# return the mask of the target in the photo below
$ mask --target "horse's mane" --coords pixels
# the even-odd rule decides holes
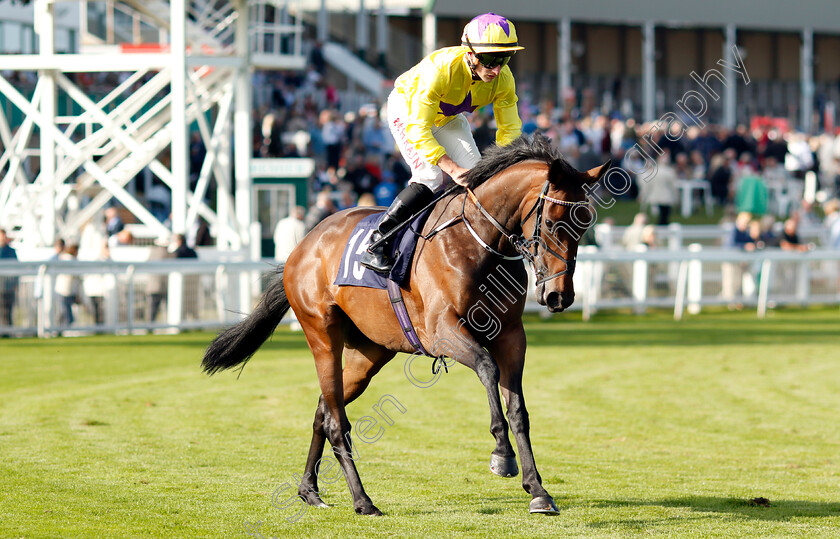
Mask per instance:
[[[522,135],[506,146],[492,146],[486,149],[479,162],[465,174],[464,178],[472,189],[505,169],[520,162],[527,160],[537,160],[549,164],[558,159],[562,167],[561,174],[565,176],[576,174],[575,169],[563,158],[561,153],[555,148],[547,138],[539,134],[532,135]]]

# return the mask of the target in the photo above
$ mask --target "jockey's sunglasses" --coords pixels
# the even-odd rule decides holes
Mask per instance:
[[[465,37],[465,42],[480,64],[489,69],[494,69],[495,67],[507,65],[514,52],[490,53],[477,53],[469,39]]]
[[[503,67],[509,63],[511,56],[507,55],[502,56],[491,53],[480,53],[475,55],[479,63],[483,66],[489,69],[493,69],[499,66]]]

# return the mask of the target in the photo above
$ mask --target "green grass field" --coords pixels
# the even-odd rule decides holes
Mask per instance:
[[[558,517],[531,515],[519,480],[496,477],[487,470],[492,445],[486,396],[474,373],[458,365],[431,388],[421,390],[406,381],[401,355],[382,371],[362,398],[349,408],[351,420],[367,415],[382,395],[391,394],[406,408],[376,443],[360,447],[359,469],[368,492],[385,517],[356,517],[343,479],[328,487],[325,498],[331,509],[311,509],[291,524],[295,510],[271,506],[271,493],[302,472],[318,390],[313,364],[302,335],[281,328],[246,367],[238,381],[234,372],[208,378],[199,371],[199,360],[211,334],[0,341],[0,455],[0,538],[247,537],[259,520],[262,537],[632,537],[650,535],[685,537],[840,536],[840,312],[829,310],[777,311],[764,321],[749,313],[705,313],[677,324],[663,313],[645,316],[601,315],[586,324],[574,313],[544,321],[528,319],[529,348],[525,382],[535,453],[544,483],[562,511]],[[769,508],[749,503],[759,497],[770,499]]]

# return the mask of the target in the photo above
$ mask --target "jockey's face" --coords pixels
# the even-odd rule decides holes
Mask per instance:
[[[479,62],[475,54],[470,51],[467,52],[469,63],[472,66],[475,73],[483,82],[491,82],[498,76],[502,68],[502,65],[498,65],[492,68],[489,68]]]

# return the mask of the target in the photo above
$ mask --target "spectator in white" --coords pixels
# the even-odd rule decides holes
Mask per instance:
[[[828,233],[829,246],[834,249],[840,249],[840,200],[836,199],[832,199],[825,203],[823,207],[825,215],[824,225]]]
[[[642,242],[642,236],[643,230],[648,223],[648,219],[645,213],[640,212],[635,215],[633,222],[625,231],[622,238],[622,245],[624,249],[629,251],[633,249]]]
[[[109,290],[113,289],[115,285],[113,275],[109,274],[89,274],[84,276],[82,283],[84,294],[89,299],[95,325],[102,325],[104,322],[104,299]],[[106,241],[103,239],[100,244],[100,249],[95,261],[106,261],[110,260],[110,252]]]
[[[147,291],[150,297],[149,322],[155,322],[160,310],[160,306],[167,293],[168,282],[168,278],[167,274],[155,274],[150,276],[147,285]],[[162,261],[173,257],[167,248],[168,243],[165,239],[159,238],[151,248],[148,261],[153,262]]]
[[[106,232],[106,229],[101,219],[93,219],[89,220],[82,225],[79,240],[79,251],[78,256],[79,260],[97,260],[101,254],[103,243],[107,243],[109,238]],[[57,251],[60,255],[61,250]]]
[[[290,215],[278,222],[274,231],[275,259],[279,262],[285,262],[292,250],[298,245],[305,235],[305,225],[303,220],[305,216],[305,208],[300,206],[296,206]]]
[[[663,153],[659,156],[657,165],[658,169],[655,175],[647,181],[642,181],[640,186],[643,201],[651,206],[657,206],[659,212],[658,225],[669,225],[671,209],[678,199],[677,192],[677,172],[671,164],[670,153],[667,149],[663,149]]]
[[[797,178],[802,179],[806,171],[811,169],[814,165],[813,156],[808,140],[804,134],[796,133],[790,133],[788,143],[788,153],[785,157],[785,168]]]
[[[644,245],[648,249],[652,249],[656,248],[657,241],[656,230],[655,226],[650,224],[643,227],[641,234],[640,240],[641,240],[639,245]]]
[[[67,326],[71,326],[75,320],[73,310],[73,306],[78,302],[80,290],[80,279],[78,275],[62,273],[58,275],[55,280],[55,292],[61,297],[62,315],[62,323]],[[64,250],[59,256],[59,261],[73,261],[77,259],[78,249],[78,245],[72,244],[66,246]]]

